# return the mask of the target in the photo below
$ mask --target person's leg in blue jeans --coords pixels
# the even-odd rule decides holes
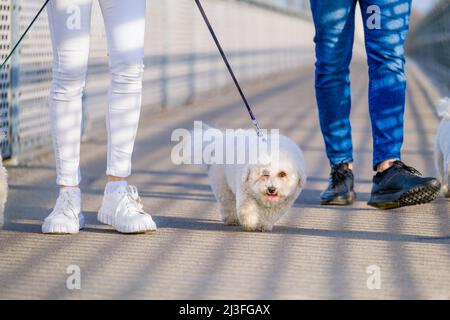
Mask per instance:
[[[311,0],[311,6],[316,32],[314,40],[316,47],[316,72],[315,76],[316,98],[318,103],[320,123],[329,161],[333,165],[353,162],[350,116],[351,101],[350,88],[350,66],[354,36],[356,0],[337,0],[333,1],[321,0]]]
[[[429,202],[435,199],[438,194],[440,186],[436,179],[419,177],[416,170],[403,164],[400,160],[400,152],[403,140],[403,123],[405,100],[406,79],[404,69],[404,43],[408,30],[411,0],[360,0],[365,34],[365,40],[369,69],[369,107],[371,116],[374,151],[373,166],[378,172],[374,178],[371,198],[369,204],[379,208],[392,208]],[[316,32],[314,40],[316,47],[316,95],[319,111],[320,123],[325,143],[327,155],[332,167],[329,186],[321,195],[322,204],[346,205],[352,203],[355,195],[353,188],[351,127],[349,118],[351,105],[349,72],[354,34],[354,16],[357,0],[311,0],[311,6]]]
[[[351,165],[353,161],[353,154],[350,119],[351,100],[350,81],[350,66],[354,36],[356,0],[338,0],[334,1],[320,0],[311,0],[311,7],[316,33],[314,38],[316,54],[316,65],[315,78],[316,96],[319,113],[320,124],[325,144],[327,156],[332,167],[329,186],[320,196],[322,205],[347,205],[352,203],[355,196],[353,189],[353,176]]]
[[[401,158],[401,148],[403,141],[403,128],[405,101],[406,79],[404,67],[405,65],[404,46],[409,26],[409,20],[411,8],[411,0],[399,0],[395,1],[385,0],[360,0],[360,4],[364,26],[365,44],[369,69],[369,107],[372,125],[373,143],[373,165],[375,169],[383,162]],[[379,12],[378,25],[368,21]]]

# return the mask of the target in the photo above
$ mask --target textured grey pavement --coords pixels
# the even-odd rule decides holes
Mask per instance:
[[[234,227],[225,227],[219,222],[215,202],[204,172],[198,167],[172,165],[170,158],[171,147],[170,134],[176,128],[191,128],[194,120],[202,120],[218,127],[229,128],[250,127],[249,120],[235,91],[230,90],[212,95],[209,99],[163,113],[147,112],[143,115],[134,155],[134,174],[130,181],[139,187],[145,206],[153,215],[159,227],[156,233],[141,235],[122,235],[96,221],[96,211],[100,204],[104,183],[106,134],[101,123],[82,145],[83,198],[88,227],[77,235],[57,236],[41,235],[40,225],[56,199],[54,164],[52,155],[17,166],[8,166],[10,181],[10,194],[6,212],[4,230],[0,231],[0,299],[48,298],[53,299],[103,298],[190,299],[279,299],[375,298],[450,299],[450,240],[449,201],[441,198],[429,205],[388,211],[375,210],[366,205],[371,187],[371,137],[367,106],[367,71],[362,58],[357,55],[353,67],[353,104],[352,117],[358,199],[352,207],[320,207],[317,196],[326,185],[329,171],[318,123],[314,95],[312,61],[305,61],[305,67],[292,73],[244,86],[263,128],[277,128],[294,139],[305,151],[310,179],[308,185],[294,206],[271,233],[246,233]],[[434,175],[433,156],[433,141],[438,121],[432,103],[438,96],[422,73],[410,64],[404,151],[404,160],[427,175]],[[66,285],[68,265],[79,265],[81,272],[81,290],[67,290]],[[366,283],[369,276],[365,269],[373,265],[379,266],[381,273],[381,289],[369,290]]]

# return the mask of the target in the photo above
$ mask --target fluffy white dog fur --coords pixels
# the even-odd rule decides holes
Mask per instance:
[[[263,164],[249,164],[249,160],[244,164],[213,164],[208,166],[208,174],[211,187],[218,202],[220,214],[223,222],[227,225],[241,225],[245,231],[271,231],[274,225],[289,209],[300,194],[306,183],[306,166],[302,151],[294,142],[285,136],[279,135],[279,156],[277,162],[274,157],[265,160]],[[268,190],[269,187],[276,188],[276,193],[270,194]],[[249,154],[247,150],[234,150],[234,155],[239,151]],[[271,135],[266,138],[270,141]],[[245,148],[249,149],[247,143]],[[235,149],[238,148],[235,143]]]
[[[435,161],[438,174],[442,185],[443,191],[446,197],[450,197],[449,181],[450,179],[449,175],[450,163],[450,98],[446,98],[440,100],[437,106],[438,113],[442,120],[438,128],[436,139],[435,150]]]
[[[4,168],[1,155],[0,156],[0,215],[3,216],[4,208],[6,203],[7,197],[8,186],[7,183],[7,173],[5,168]],[[0,219],[1,221],[1,216]]]

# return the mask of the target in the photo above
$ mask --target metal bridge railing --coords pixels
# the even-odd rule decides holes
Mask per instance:
[[[450,0],[442,0],[409,34],[407,45],[407,50],[408,54],[433,73],[448,90],[450,90]]]
[[[145,60],[143,107],[158,109],[180,105],[230,84],[229,76],[192,0],[148,0]],[[311,25],[299,15],[307,10],[307,0],[265,1],[241,1],[207,0],[204,4],[234,68],[239,80],[252,79],[300,66],[310,51],[305,44],[312,36],[305,30]],[[51,144],[50,125],[47,103],[52,75],[52,51],[45,10],[20,47],[9,66],[0,71],[0,129],[3,133],[0,146],[3,157],[13,157],[34,152],[37,147]],[[107,105],[107,95],[110,79],[103,22],[97,0],[93,2],[91,45],[87,86],[83,101],[85,128],[89,128],[92,122],[103,118]],[[11,0],[0,0],[0,57],[4,58],[14,42],[34,16],[43,1]],[[285,14],[289,11],[296,14]]]

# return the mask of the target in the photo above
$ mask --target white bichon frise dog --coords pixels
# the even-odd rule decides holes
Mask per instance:
[[[450,166],[450,99],[446,98],[440,100],[437,106],[437,110],[438,114],[442,119],[437,131],[436,141],[435,148],[435,161],[438,174],[441,181],[442,186],[443,190],[445,196],[450,198],[450,190],[449,186],[450,180],[449,172]]]
[[[220,164],[208,164],[208,171],[209,181],[218,204],[222,220],[226,225],[241,225],[245,231],[271,231],[274,225],[289,209],[300,194],[306,183],[306,166],[302,151],[293,141],[282,135],[276,135],[278,147],[262,156],[255,162],[250,161],[250,143],[240,144],[235,141],[239,135],[235,133],[224,133],[220,131],[228,142],[232,140],[233,150],[224,149],[228,155],[231,151],[233,155],[246,154],[244,162],[236,162]],[[271,145],[276,136],[268,134],[265,138],[267,145]],[[251,135],[257,136],[246,131],[247,136]]]

